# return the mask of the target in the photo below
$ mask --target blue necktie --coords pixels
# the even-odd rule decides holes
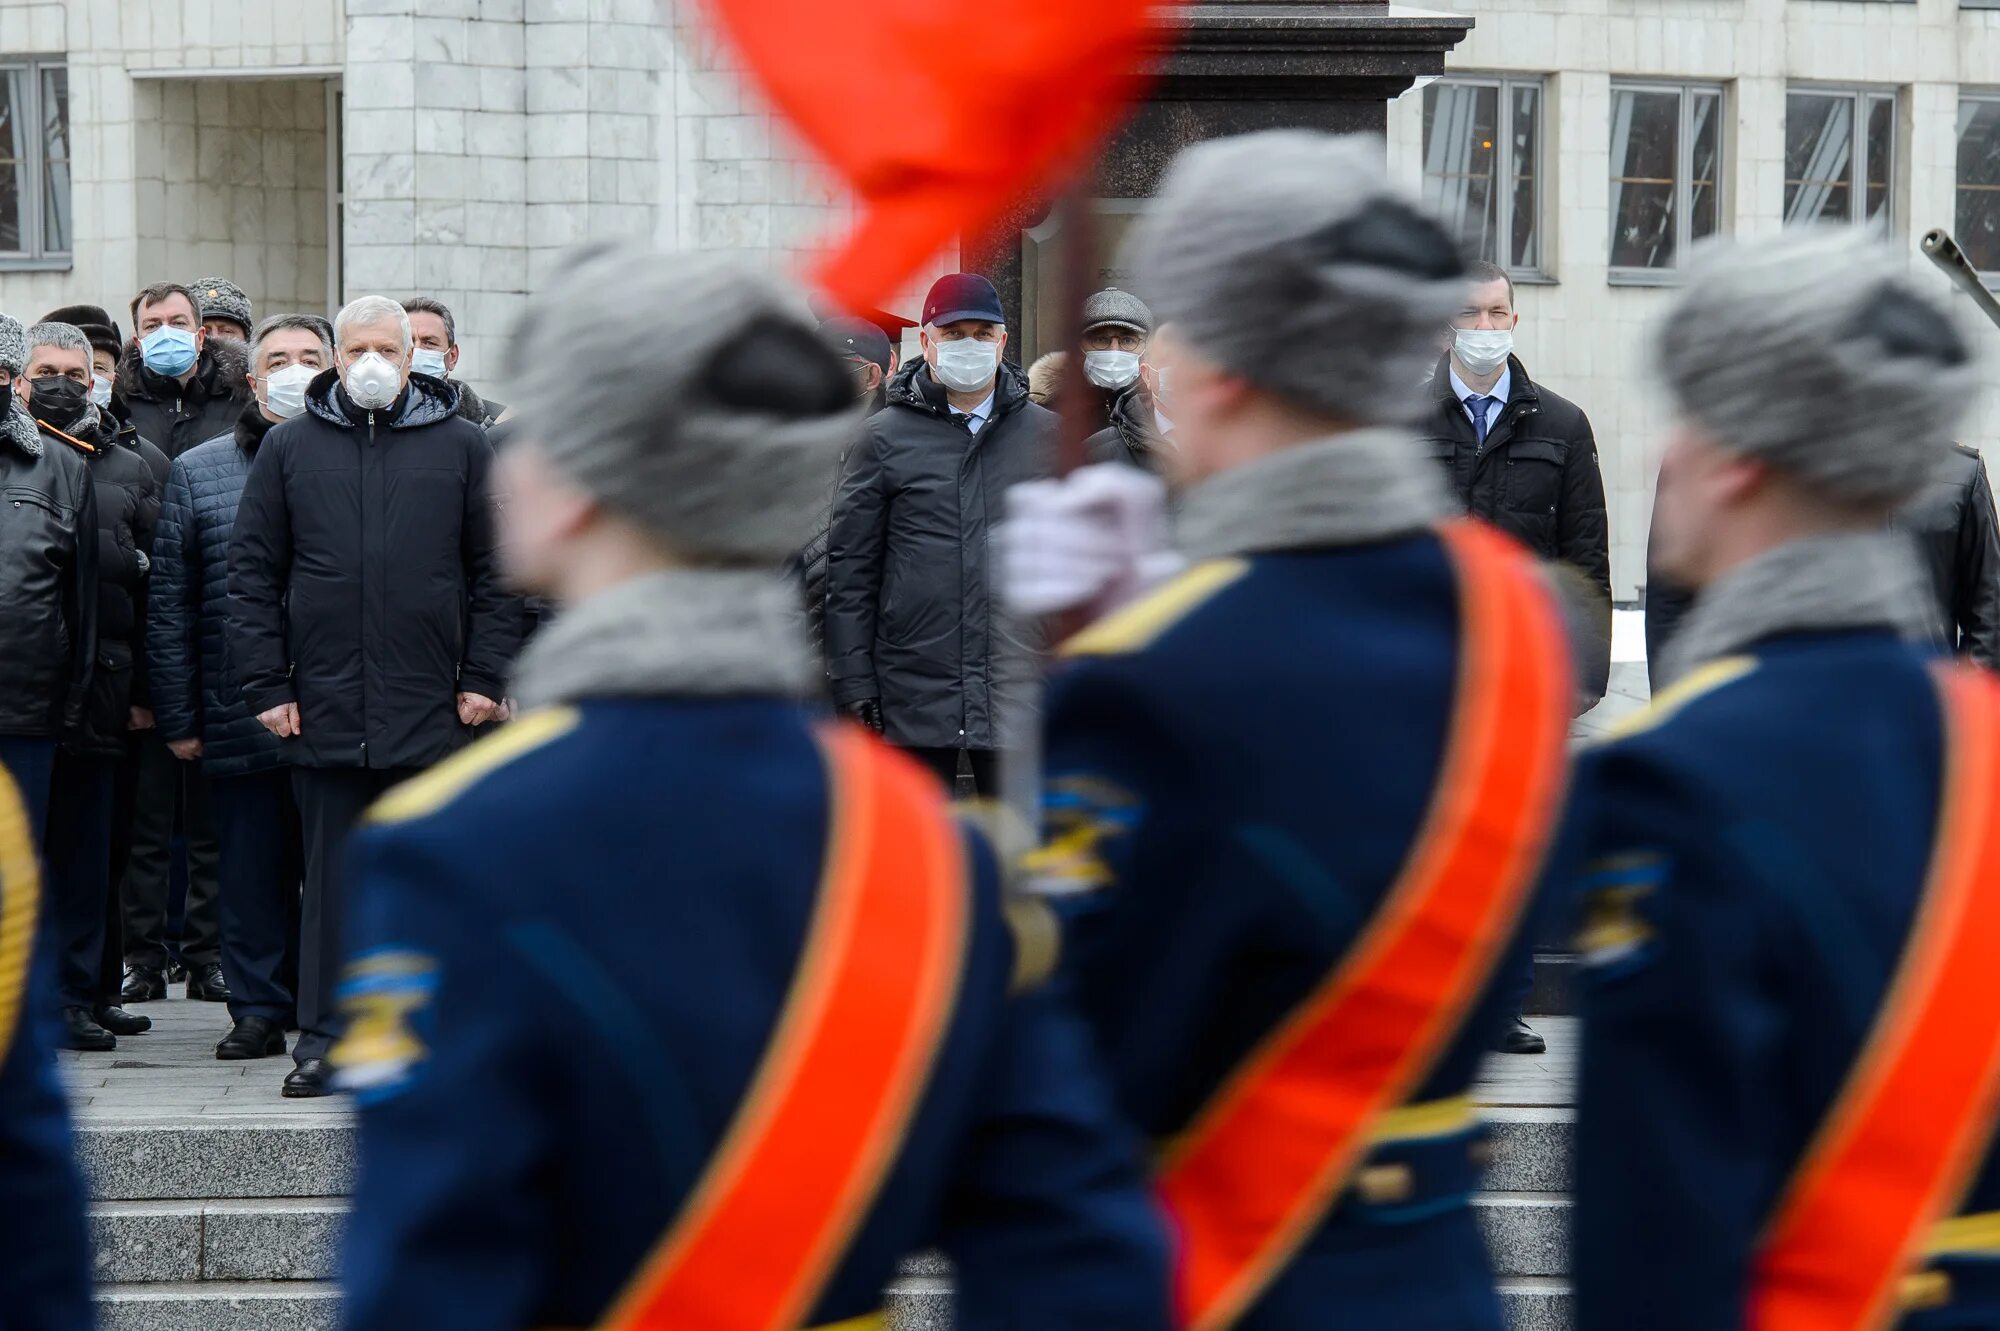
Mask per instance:
[[[1474,394],[1467,397],[1463,402],[1470,414],[1475,427],[1477,447],[1482,450],[1487,439],[1489,428],[1488,408],[1493,400],[1492,397]]]

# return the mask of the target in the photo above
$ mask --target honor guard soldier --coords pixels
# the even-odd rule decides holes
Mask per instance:
[[[49,977],[38,973],[32,957],[40,899],[36,844],[18,787],[5,768],[0,766],[0,1206],[9,1217],[7,1242],[0,1250],[0,1327],[39,1331],[87,1331],[94,1323],[83,1189],[72,1160],[67,1107],[57,1075],[51,1041],[40,1021],[51,1005],[32,1001],[29,993]]]
[[[1655,512],[1654,553],[1664,573],[1701,594],[1661,664],[1668,681],[1650,711],[1579,764],[1579,793],[1592,811],[1580,950],[1588,972],[1578,1122],[1573,1270],[1581,1331],[1854,1331],[2000,1327],[2000,1175],[1990,1158],[2000,1064],[2000,684],[1924,649],[1934,603],[1912,547],[1882,524],[1931,477],[1977,384],[1972,353],[1946,313],[1913,285],[1902,257],[1846,234],[1786,235],[1715,252],[1697,267],[1658,335],[1656,356],[1675,408]]]
[[[1284,130],[1194,147],[1174,166],[1121,263],[1164,324],[1151,354],[1173,376],[1181,574],[1069,640],[1047,699],[1045,838],[1030,879],[1062,903],[1080,996],[1124,1109],[1160,1147],[1156,1188],[1178,1242],[1178,1312],[1194,1331],[1352,1326],[1418,1331],[1500,1331],[1503,1313],[1471,1203],[1485,1144],[1468,1096],[1477,1067],[1510,1013],[1545,864],[1559,842],[1573,671],[1559,609],[1533,560],[1492,529],[1455,519],[1437,467],[1399,421],[1465,286],[1463,264],[1445,231],[1387,186],[1379,141]],[[1030,612],[1064,608],[1144,576],[1157,557],[1134,535],[1165,526],[1137,491],[1148,478],[1095,468],[1016,491],[1006,557],[1010,602]]]
[[[849,723],[818,719],[807,703],[815,680],[793,589],[774,572],[811,520],[843,443],[862,426],[849,375],[778,285],[705,256],[669,257],[630,246],[583,251],[531,303],[510,344],[515,427],[501,456],[503,548],[515,581],[568,607],[523,655],[513,693],[526,710],[507,730],[384,797],[356,842],[360,904],[345,1000],[353,1021],[334,1062],[359,1101],[361,1168],[345,1267],[349,1329],[579,1327],[778,1331],[828,1324],[872,1328],[902,1258],[936,1245],[955,1261],[959,1327],[1164,1330],[1168,1323],[1164,1242],[1144,1189],[1138,1144],[1114,1116],[1083,1025],[1030,984],[1054,962],[1050,932],[1009,928],[991,855],[963,834],[923,769]]]

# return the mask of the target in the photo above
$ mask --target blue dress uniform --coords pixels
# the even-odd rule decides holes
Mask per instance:
[[[67,1110],[48,1035],[37,1015],[52,1010],[29,996],[47,980],[32,959],[40,897],[35,845],[15,782],[0,768],[0,1209],[7,1216],[5,1245],[0,1246],[0,1331],[85,1331],[94,1324],[90,1295],[89,1252],[82,1185],[72,1161]]]
[[[1398,433],[1372,432],[1299,448],[1192,490],[1179,520],[1180,546],[1200,561],[1179,579],[1072,639],[1050,688],[1046,743],[1045,840],[1031,875],[1059,904],[1067,923],[1068,961],[1123,1109],[1162,1149],[1185,1132],[1226,1081],[1357,947],[1408,859],[1439,784],[1462,663],[1460,585],[1436,524],[1445,506],[1419,450]],[[1235,1324],[1259,1330],[1297,1327],[1500,1328],[1503,1320],[1487,1252],[1469,1204],[1485,1163],[1485,1138],[1468,1097],[1478,1067],[1507,1018],[1529,945],[1528,909],[1510,921],[1489,977],[1403,1103],[1372,1126],[1370,1147],[1308,1236]],[[1569,698],[1549,713],[1558,763]]]
[[[1923,602],[1919,582],[1901,605],[1858,603],[1860,553],[1850,539],[1791,554],[1793,581],[1762,580],[1751,595],[1720,594],[1695,612],[1737,621],[1628,731],[1590,752],[1577,774],[1593,805],[1579,947],[1588,975],[1576,1150],[1573,1259],[1579,1331],[1698,1331],[1742,1326],[1757,1283],[1757,1255],[1876,1025],[1915,924],[1936,849],[1944,766],[1944,716],[1932,661],[1897,633],[1899,621]],[[2000,1326],[2000,1172],[1987,1160],[1954,1210],[1921,1244],[1923,1264],[1902,1286],[1892,1323],[1906,1331]]]
[[[647,581],[572,610],[536,641],[518,687],[530,697],[537,661],[564,675],[557,701],[387,798],[355,842],[360,894],[348,1002],[354,1026],[334,1061],[361,1101],[361,1167],[347,1261],[348,1325],[356,1330],[600,1325],[700,1186],[747,1095],[797,972],[829,854],[830,780],[818,724],[773,663],[804,652],[781,637],[754,638],[727,660],[703,655],[710,634],[741,623],[739,602],[767,596],[757,575],[678,574],[654,601],[700,599],[703,578],[723,588],[632,656],[646,685],[622,664],[592,679],[593,634],[644,619]],[[1163,1329],[1167,1322],[1164,1242],[1140,1181],[1137,1146],[1111,1112],[1081,1027],[1046,988],[1010,996],[1010,978],[1034,962],[1006,922],[992,858],[973,847],[969,930],[947,1027],[878,1193],[841,1249],[805,1326],[871,1317],[903,1257],[936,1245],[955,1260],[960,1326]],[[776,623],[791,624],[786,589],[771,583]]]

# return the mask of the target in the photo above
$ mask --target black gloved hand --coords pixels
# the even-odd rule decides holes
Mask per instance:
[[[847,704],[845,708],[846,712],[859,723],[877,734],[883,733],[884,725],[881,707],[878,699],[870,698]]]

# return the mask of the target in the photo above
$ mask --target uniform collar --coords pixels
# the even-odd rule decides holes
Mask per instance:
[[[1660,661],[1662,687],[1717,658],[1737,653],[1759,641],[1786,633],[1877,628],[1891,630],[1912,641],[1936,640],[1941,636],[1934,608],[1934,595],[1906,536],[1882,531],[1813,537],[1787,543],[1735,569],[1702,592]]]
[[[810,656],[795,591],[773,573],[761,571],[681,571],[658,572],[628,580],[566,611],[528,645],[517,666],[512,691],[525,706],[536,707],[591,698],[756,695],[807,696],[813,682]]]
[[[1429,528],[1450,514],[1442,473],[1413,437],[1396,430],[1374,429],[1346,433],[1288,449],[1206,480],[1187,493],[1176,527],[1177,543],[1191,560],[1288,549],[1363,544],[1395,538]]]

